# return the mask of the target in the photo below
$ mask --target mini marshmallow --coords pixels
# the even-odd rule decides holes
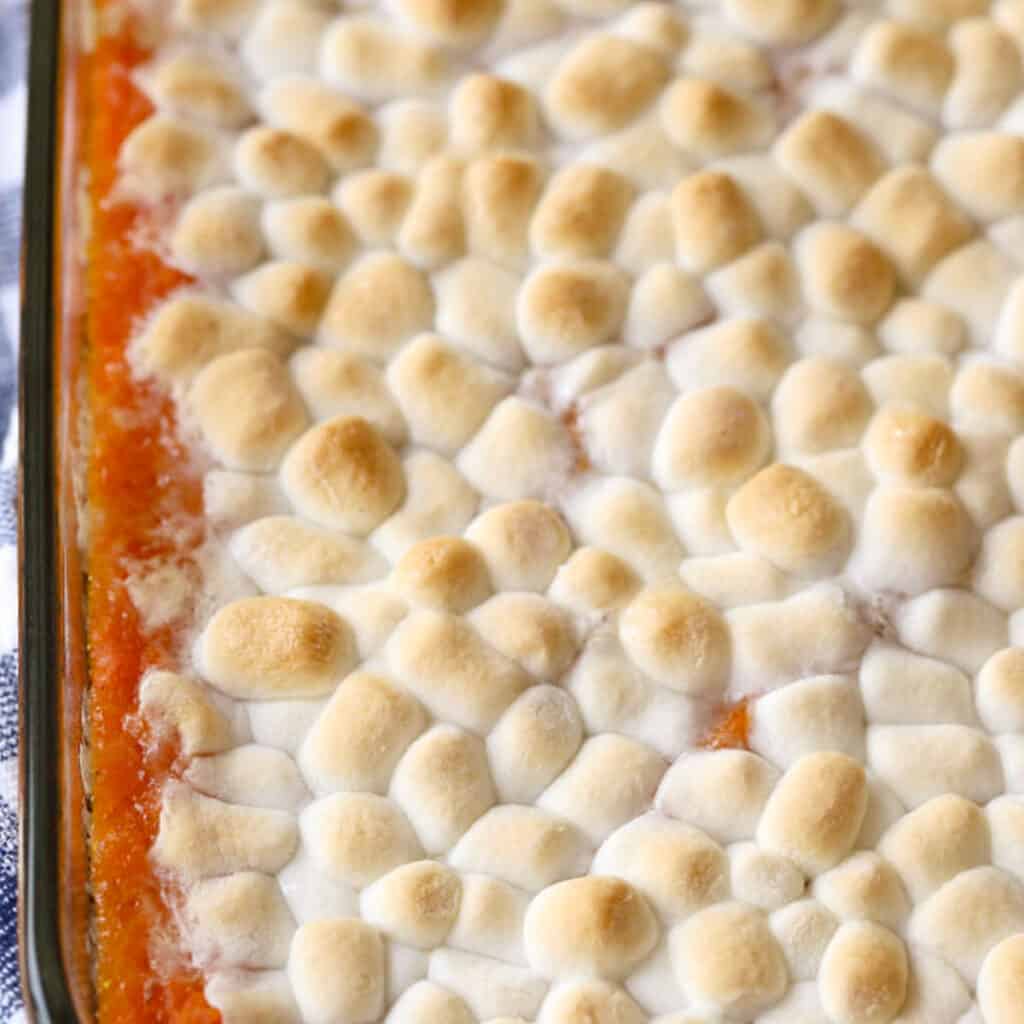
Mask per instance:
[[[364,887],[400,865],[421,859],[423,852],[409,821],[394,802],[381,796],[364,793],[337,793],[315,801],[303,811],[299,822],[304,845],[317,868],[330,879],[354,887]]]
[[[619,826],[639,815],[652,801],[666,766],[662,758],[647,746],[613,734],[605,734],[588,738],[565,772],[539,797],[538,806],[575,824],[596,844]]]
[[[952,589],[942,589],[923,594],[903,605],[898,614],[896,624],[900,641],[913,650],[951,662],[965,671],[972,672],[980,668],[987,658],[1007,644],[1007,618],[994,607],[967,591]]]
[[[472,258],[457,262],[435,277],[434,283],[437,299],[437,329],[444,335],[476,357],[501,370],[516,371],[522,368],[523,356],[516,329],[515,316],[515,300],[519,282],[515,275],[485,260]]]
[[[758,556],[738,552],[715,556],[685,558],[678,569],[683,584],[722,609],[771,601],[784,597],[787,591],[786,576],[768,561]]]
[[[977,988],[978,1002],[985,1021],[994,1024],[1012,1024],[1014,1016],[1018,1014],[1024,994],[1021,979],[1024,966],[1024,937],[1017,935],[1005,939],[996,945],[985,958],[979,975]]]
[[[363,418],[351,416],[339,416],[317,425],[306,432],[290,450],[281,468],[282,485],[299,512],[323,526],[365,535],[397,509],[406,495],[405,479],[400,459],[378,429]]]
[[[786,0],[770,9],[765,9],[755,0],[727,0],[724,9],[727,15],[743,32],[768,45],[792,45],[806,42],[823,31],[837,14],[838,6],[833,0],[812,0],[805,2],[798,0]]]
[[[315,70],[320,39],[330,21],[328,12],[320,6],[300,0],[275,0],[261,6],[241,41],[240,56],[252,75],[261,80],[270,80],[280,75],[311,72]]]
[[[897,301],[883,320],[878,325],[877,332],[880,339],[889,351],[912,354],[919,352],[950,356],[956,355],[967,343],[965,327],[961,319],[955,314],[937,303],[917,298],[904,298]]]
[[[471,874],[462,877],[462,892],[455,924],[447,938],[447,943],[450,947],[516,964],[527,964],[523,945],[523,920],[530,900],[527,893],[504,882],[484,875]]]
[[[473,160],[467,167],[463,181],[463,204],[468,248],[470,252],[512,269],[522,269],[527,257],[529,224],[535,206],[541,194],[543,174],[540,165],[531,158],[513,154],[498,154]]]
[[[598,848],[593,867],[595,874],[612,876],[626,880],[648,899],[658,913],[670,919],[678,919],[727,897],[729,890],[729,863],[723,850],[699,829],[653,814],[648,814],[618,829]]]
[[[416,543],[438,535],[459,534],[470,521],[477,509],[479,496],[451,463],[431,452],[419,451],[410,455],[403,464],[406,481],[405,501],[372,535],[373,542],[394,564]]]
[[[321,326],[322,339],[330,345],[383,362],[396,352],[405,340],[431,327],[435,309],[434,298],[427,278],[418,269],[395,254],[382,252],[368,254],[340,278],[331,295]]]
[[[153,202],[168,196],[189,196],[214,183],[221,175],[222,158],[215,141],[206,129],[190,121],[157,112],[137,126],[123,142],[118,159],[125,188],[131,193],[146,201]]]
[[[551,585],[549,594],[554,600],[578,614],[595,611],[603,612],[623,607],[640,587],[639,577],[622,559],[600,548],[585,546],[577,549],[561,567]],[[700,592],[700,587],[696,586],[692,588]]]
[[[714,272],[706,281],[708,293],[723,313],[736,316],[764,317],[784,321],[792,321],[803,310],[799,279],[795,264],[784,245],[771,240],[756,247],[734,262]]]
[[[940,956],[957,969],[969,984],[974,983],[987,953],[1003,939],[1024,929],[1024,886],[1010,874],[993,867],[978,867],[960,874],[948,882],[915,909],[908,930],[910,940]]]
[[[678,78],[665,90],[660,103],[661,122],[670,139],[679,147],[703,160],[711,160],[756,148],[770,137],[773,125],[767,112],[740,94],[711,81],[699,78]]]
[[[855,680],[847,675],[826,675],[805,679],[782,687],[759,698],[750,710],[749,743],[752,750],[783,768],[789,767],[805,755],[820,750],[837,751],[859,759],[864,757],[864,714]]]
[[[420,980],[404,991],[392,1006],[385,1020],[389,1024],[474,1024],[474,1019],[464,1001],[453,993],[430,981]]]
[[[265,205],[262,218],[262,227],[269,250],[280,259],[305,263],[326,271],[336,271],[347,263],[356,244],[352,226],[339,209],[325,198],[312,196],[277,201]]]
[[[657,437],[652,458],[652,471],[655,479],[665,491],[681,490],[696,486],[736,485],[755,472],[767,457],[771,441],[771,432],[767,421],[757,404],[741,392],[731,388],[713,387],[690,392],[677,398],[668,411]]]
[[[888,929],[871,922],[856,921],[842,925],[830,942],[821,963],[818,986],[821,1003],[831,1021],[891,1021],[902,1007],[906,997],[909,973],[907,951],[901,939]]]
[[[990,732],[998,733],[1005,732],[1011,733],[1024,730],[1024,650],[1012,646],[996,653],[982,665],[975,682],[974,696],[979,717]]]
[[[867,716],[873,724],[928,724],[957,723],[969,725],[975,721],[970,683],[963,673],[949,665],[934,659],[919,657],[894,646],[876,645],[869,650],[863,660],[860,672],[861,691]]]
[[[213,617],[199,638],[196,654],[201,673],[216,687],[229,695],[250,698],[271,698],[317,696],[329,692],[354,659],[355,651],[350,629],[340,617],[323,605],[284,597],[256,597],[240,599],[221,608]]]
[[[216,276],[242,273],[255,265],[263,255],[264,243],[259,223],[260,207],[259,201],[239,188],[226,186],[208,190],[191,199],[182,210],[171,237],[171,247],[175,260],[186,270],[201,276]]]
[[[718,171],[703,171],[683,179],[672,192],[671,209],[676,241],[677,256],[684,269],[696,273],[705,273],[737,258],[761,241],[763,230],[759,216],[744,190],[733,177]]]
[[[291,859],[298,845],[298,833],[293,815],[278,810],[237,806],[198,794],[182,783],[168,785],[163,795],[159,828],[152,852],[157,863],[178,873],[186,882],[240,871],[277,872]]]
[[[367,1024],[378,1019],[384,1008],[386,994],[384,972],[385,949],[377,931],[356,918],[317,921],[302,925],[293,939],[288,961],[288,977],[304,1019],[312,1024],[324,1024],[341,1019],[357,1024]]]
[[[485,643],[476,630],[463,620],[449,614],[424,609],[411,613],[395,630],[387,644],[387,658],[397,677],[438,716],[472,729],[485,730],[491,727],[504,710],[529,684],[529,677],[520,667]]]
[[[563,424],[541,407],[513,395],[497,404],[476,435],[459,456],[458,466],[470,482],[489,497],[506,501],[540,496],[557,487],[557,480],[568,471],[572,463],[571,440]]]
[[[325,794],[338,790],[384,793],[394,769],[408,745],[426,728],[427,718],[424,709],[417,701],[386,678],[361,669],[347,677],[338,688],[306,736],[299,753],[299,764],[316,793]]]
[[[952,202],[932,175],[920,167],[898,167],[882,177],[863,198],[853,214],[853,223],[876,243],[889,257],[906,280],[917,284],[942,259],[969,240],[975,230],[970,222]],[[940,292],[934,297],[939,304],[944,300]]]
[[[766,805],[757,829],[757,842],[766,849],[787,856],[808,874],[816,874],[835,866],[852,848],[862,821],[866,806],[866,791],[864,770],[858,762],[841,753],[824,752],[805,755],[797,760],[778,783]]]
[[[219,461],[231,468],[247,470],[269,470],[275,468],[289,445],[307,424],[307,418],[299,396],[280,358],[265,349],[255,348],[226,354],[214,359],[198,373],[188,393],[187,403],[205,442]]]
[[[545,91],[545,104],[548,115],[559,134],[572,139],[583,139],[621,128],[651,103],[668,78],[668,69],[660,54],[652,48],[620,37],[602,34],[595,34],[583,39],[562,61]]]
[[[535,1016],[549,987],[543,979],[526,969],[488,958],[449,949],[439,949],[430,956],[429,979],[460,995],[477,1019],[486,1019],[498,1016]]]
[[[559,362],[610,340],[619,329],[626,314],[628,287],[626,277],[611,264],[590,260],[579,260],[542,265],[527,278],[520,291],[516,307],[517,323],[524,349],[532,361],[539,363]]]
[[[427,860],[406,864],[383,876],[362,892],[361,899],[361,914],[367,922],[398,941],[422,949],[430,949],[442,944],[453,925],[459,909],[461,885],[458,875],[439,863]]]
[[[559,567],[568,557],[573,547],[566,522],[554,508],[539,501],[526,500],[494,505],[472,522],[466,532],[466,539],[474,543],[482,552],[497,590],[544,590],[550,583]]]
[[[277,1024],[300,1024],[301,1018],[284,971],[218,971],[209,975],[203,994],[212,1007],[220,1011],[225,1021],[264,1019],[273,1021]]]
[[[872,420],[864,439],[865,455],[872,470],[884,483],[931,487],[950,486],[959,474],[965,460],[963,447],[956,433],[943,422],[909,405],[892,404],[883,407]]]
[[[814,981],[818,976],[821,960],[832,937],[838,929],[839,921],[832,912],[817,900],[808,898],[791,903],[772,913],[769,920],[771,928],[784,953],[791,976],[795,982]]]
[[[802,872],[792,861],[781,855],[763,850],[754,843],[740,843],[729,848],[731,890],[733,898],[770,912],[791,902],[803,895],[806,881]]]
[[[592,852],[581,832],[568,822],[536,807],[505,804],[492,808],[470,828],[451,852],[450,864],[461,871],[476,872],[494,876],[521,888],[534,892],[563,879],[580,875],[587,871]]]
[[[334,191],[334,197],[359,240],[369,245],[386,245],[394,242],[413,195],[413,186],[409,179],[396,172],[372,168],[345,176]]]
[[[213,693],[196,680],[170,672],[154,670],[146,673],[140,684],[139,705],[148,725],[159,733],[165,730],[173,732],[182,751],[187,756],[221,753],[236,745],[244,731],[238,716],[218,701]]]
[[[207,965],[237,965],[255,968],[284,967],[295,924],[275,879],[252,871],[199,881],[189,893],[184,906],[190,928],[190,937],[198,962]]]
[[[246,744],[223,753],[194,758],[182,775],[197,791],[232,804],[288,810],[306,803],[309,793],[292,758],[280,750],[255,744]]]
[[[855,78],[926,114],[938,112],[954,74],[954,58],[944,42],[936,35],[893,21],[877,21],[864,35],[853,59],[851,70]]]
[[[867,919],[897,930],[901,928],[911,906],[899,875],[891,865],[876,854],[865,851],[854,854],[835,868],[818,877],[814,885],[814,895],[842,921]]]
[[[663,586],[642,591],[624,610],[620,622],[620,637],[627,653],[640,668],[661,684],[684,693],[705,696],[719,691],[727,679],[729,670],[729,635],[726,623],[714,607],[699,597],[678,586]]]
[[[615,986],[604,981],[585,979],[575,979],[553,987],[545,1000],[537,1020],[537,1024],[573,1024],[578,1021],[590,1019],[601,1024],[613,1022],[617,1024],[643,1024],[646,1018],[642,1010],[628,994]]]
[[[794,467],[775,463],[748,480],[730,499],[727,508],[728,521],[733,534],[744,549],[764,557],[785,571],[804,576],[826,575],[840,566],[847,556],[850,539],[849,523],[843,508],[811,476]]]
[[[769,1007],[782,997],[788,985],[786,964],[780,947],[774,937],[762,912],[738,902],[724,902],[700,911],[670,933],[670,949],[676,975],[689,999],[699,1005],[706,1005],[730,1014],[746,1017]]]
[[[792,357],[789,344],[784,334],[767,320],[739,316],[702,329],[686,336],[670,349],[667,360],[668,369],[677,386],[685,391],[718,385],[733,387],[757,399],[768,399]]]
[[[952,793],[983,803],[1003,790],[1003,774],[997,750],[985,734],[962,725],[943,725],[873,726],[867,731],[868,758],[872,768],[893,790],[907,806],[914,807],[935,796]]]
[[[419,171],[412,200],[406,211],[398,235],[399,250],[412,262],[418,266],[430,269],[442,267],[464,255],[466,246],[464,218],[461,211],[460,190],[465,165],[461,160],[441,155],[430,159]]]

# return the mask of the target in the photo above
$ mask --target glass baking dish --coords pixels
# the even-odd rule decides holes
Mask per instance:
[[[175,421],[167,401],[134,381],[124,353],[138,321],[166,292],[188,280],[135,241],[135,207],[111,199],[120,141],[151,109],[134,84],[133,68],[147,58],[146,25],[122,0],[34,0],[31,27],[29,129],[25,196],[20,400],[21,684],[21,848],[19,925],[23,982],[30,1019],[38,1021],[171,1021],[209,1024],[219,1018],[202,999],[200,983],[163,943],[161,967],[148,940],[172,919],[165,888],[149,863],[148,850],[156,824],[159,786],[174,769],[175,749],[152,750],[127,712],[144,669],[173,657],[170,629],[150,631],[126,614],[128,556],[187,559],[198,532],[165,543],[157,536],[169,510],[196,514],[198,485],[175,443]],[[116,786],[89,782],[127,756]],[[97,910],[91,894],[105,885],[106,919]]]

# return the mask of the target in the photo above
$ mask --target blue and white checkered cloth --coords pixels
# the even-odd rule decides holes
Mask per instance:
[[[25,0],[0,0],[0,452],[0,678],[0,1024],[20,1024],[25,1020],[19,983],[16,910],[18,743],[17,672],[17,615],[16,492],[17,430],[15,411],[19,302],[18,275],[21,191],[26,103],[25,80],[28,6]]]

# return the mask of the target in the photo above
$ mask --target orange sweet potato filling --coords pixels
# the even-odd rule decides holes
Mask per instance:
[[[148,857],[158,822],[160,785],[174,769],[177,751],[167,746],[149,754],[138,732],[129,725],[136,710],[139,679],[148,667],[172,664],[176,645],[172,628],[145,632],[126,589],[126,577],[141,562],[160,558],[183,559],[202,538],[200,479],[176,439],[172,404],[132,377],[125,352],[140,317],[186,278],[131,242],[143,212],[127,203],[107,201],[117,174],[117,155],[123,139],[151,110],[130,80],[131,69],[146,57],[127,26],[101,38],[80,69],[89,117],[84,143],[91,184],[91,229],[86,286],[88,293],[86,379],[92,421],[88,480],[89,512],[87,629],[91,676],[89,719],[92,778],[91,877],[95,903],[97,1014],[100,1024],[214,1024],[221,1016],[204,1001],[201,979],[179,959],[175,965],[167,897]]]
[[[177,751],[166,744],[153,752],[130,724],[138,710],[138,680],[149,667],[172,665],[177,650],[174,629],[144,630],[125,583],[141,563],[160,559],[185,560],[202,539],[201,480],[177,437],[172,403],[132,375],[125,353],[141,317],[188,278],[133,242],[147,213],[130,203],[110,199],[117,176],[117,157],[122,141],[151,111],[149,103],[131,81],[131,70],[148,57],[127,24],[102,36],[81,69],[90,117],[84,151],[91,177],[86,379],[92,421],[88,480],[89,510],[87,627],[91,674],[89,717],[92,778],[91,875],[94,896],[98,1019],[103,1024],[215,1024],[221,1017],[203,998],[201,977],[174,955],[168,895],[148,856],[158,826],[160,785],[176,770]],[[747,706],[728,708],[702,745],[712,748],[747,745]],[[113,7],[113,0],[100,0],[100,10]]]

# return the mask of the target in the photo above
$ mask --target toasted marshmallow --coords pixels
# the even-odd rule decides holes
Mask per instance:
[[[974,720],[970,683],[962,672],[940,661],[913,655],[896,647],[877,645],[868,651],[862,663],[860,675],[861,691],[869,721],[879,724],[950,723],[972,724]]]
[[[288,962],[288,975],[296,1000],[306,1020],[320,1024],[339,1018],[358,1024],[368,1024],[379,1017],[385,1005],[384,946],[378,931],[356,918],[317,921],[303,925],[293,939]]]
[[[802,454],[812,454],[832,449],[856,446],[871,414],[872,409],[870,397],[856,372],[837,360],[813,357],[792,364],[779,382],[772,401],[773,416],[779,445],[784,450]]]
[[[906,948],[898,936],[888,929],[870,922],[856,921],[842,925],[830,942],[822,960],[818,984],[822,1005],[831,1020],[847,1022],[872,1020],[883,1021],[892,1020],[902,1007],[906,998],[909,970]]]
[[[620,626],[620,634],[625,650],[642,669],[662,684],[685,693],[704,695],[715,693],[723,686],[729,671],[729,634],[725,622],[713,606],[681,587],[663,586],[642,591],[623,611]]]
[[[727,513],[730,528],[743,548],[763,556],[787,572],[808,576],[827,574],[845,560],[849,544],[849,524],[843,509],[811,476],[794,467],[776,463],[763,470],[744,484],[729,501]]]
[[[878,21],[864,34],[850,68],[856,78],[925,113],[938,112],[954,75],[954,57],[940,36],[894,21]]]
[[[512,963],[526,965],[522,939],[523,921],[529,901],[528,894],[504,882],[482,875],[472,874],[462,877],[457,919],[446,941],[450,947]]]
[[[594,863],[594,872],[624,879],[637,888],[659,913],[670,919],[683,918],[703,907],[725,898],[729,890],[729,866],[724,851],[699,829],[654,815],[648,815],[628,824],[613,833],[598,850]]]
[[[985,726],[993,733],[1014,732],[1024,729],[1024,651],[1015,646],[997,652],[984,663],[976,679],[974,695],[978,713]]]
[[[459,907],[461,884],[457,874],[437,862],[427,860],[404,865],[381,877],[361,894],[361,912],[367,922],[398,941],[418,948],[429,949],[441,944],[453,926]]]
[[[422,858],[422,849],[408,820],[395,803],[383,797],[366,793],[337,793],[315,802],[305,809],[300,819],[303,842],[319,870],[335,881],[362,888],[398,866]]]
[[[173,731],[183,753],[187,756],[218,753],[228,750],[245,736],[237,715],[219,702],[213,693],[196,680],[166,671],[154,670],[147,673],[142,679],[139,692],[140,709],[150,725],[159,732],[164,730]]]
[[[545,104],[548,115],[559,134],[572,139],[588,138],[621,128],[646,108],[654,99],[668,77],[668,69],[660,54],[650,47],[616,36],[596,34],[583,39],[562,61],[546,90]]]
[[[607,982],[598,980],[579,979],[566,982],[553,988],[545,1000],[537,1020],[539,1024],[573,1024],[578,1021],[590,1019],[600,1023],[611,1022],[618,1024],[641,1024],[646,1018],[640,1007],[627,993]]]
[[[789,857],[807,874],[816,874],[835,866],[852,849],[866,809],[866,790],[864,770],[858,762],[843,754],[824,752],[804,755],[789,769],[777,785],[766,805],[758,826],[757,839],[761,846]]]
[[[338,790],[383,793],[387,788],[394,768],[410,743],[427,727],[426,712],[416,700],[385,677],[366,671],[356,671],[343,681],[312,726],[299,751],[298,761],[312,788],[319,794],[327,794]]]
[[[323,605],[284,597],[255,597],[237,600],[221,608],[212,618],[199,638],[196,652],[200,672],[215,686],[229,695],[249,699],[317,696],[329,692],[354,660],[355,653],[351,630],[339,616]]]
[[[234,157],[235,172],[242,185],[268,199],[279,199],[321,192],[326,186],[330,172],[325,160],[317,148],[298,135],[282,129],[261,126],[251,129],[242,135],[235,146]]]
[[[935,173],[956,200],[972,215],[984,221],[995,220],[1018,212],[1024,199],[1024,185],[1015,171],[1022,156],[1021,139],[1014,135],[991,132],[978,132],[951,136],[941,142],[935,150],[932,162]]]
[[[650,952],[659,936],[657,922],[644,897],[625,881],[614,877],[591,876],[558,883],[539,893],[531,903],[524,922],[524,941],[528,961],[535,971],[550,978],[581,973],[616,978],[624,976]]]
[[[460,997],[438,985],[426,980],[419,980],[405,990],[394,1003],[385,1019],[388,1024],[473,1024],[474,1019],[469,1009]]]
[[[281,869],[293,856],[298,845],[298,833],[293,815],[278,810],[237,806],[198,794],[179,782],[166,788],[163,796],[159,828],[152,852],[157,863],[178,873],[186,881],[245,871],[273,873]]]
[[[725,13],[743,32],[768,45],[793,45],[806,42],[823,31],[838,14],[838,5],[832,0],[786,0],[769,8],[764,8],[755,0],[726,0]]]
[[[338,281],[331,295],[321,327],[324,340],[337,347],[381,361],[394,354],[403,342],[414,335],[431,327],[435,308],[433,295],[428,281],[421,271],[394,254],[376,253],[365,257]]]
[[[562,562],[567,559],[572,549],[568,528],[561,516],[554,508],[538,501],[527,500],[495,505],[479,516],[467,529],[466,538],[476,544],[482,551],[497,590],[543,590],[548,586]]]
[[[405,477],[398,456],[376,428],[360,417],[340,416],[317,425],[305,433],[288,453],[281,470],[283,488],[300,512],[324,526],[364,534],[378,525],[399,506],[406,495]]]
[[[1024,886],[1010,874],[997,868],[985,866],[962,872],[939,889],[917,907],[911,919],[908,931],[910,940],[940,956],[957,969],[969,984],[974,984],[987,953],[1002,940],[1024,929]]]
[[[570,437],[564,425],[541,407],[512,395],[496,405],[476,435],[459,456],[458,466],[472,484],[490,498],[506,501],[538,497],[557,491],[560,481],[572,468],[573,456]]]
[[[448,135],[447,124],[443,108],[438,104],[422,99],[403,99],[388,104],[381,108],[378,117],[381,134],[378,162],[382,168],[405,174],[415,174],[428,160],[442,152],[447,142]]]
[[[443,51],[436,45],[407,36],[383,22],[356,14],[336,19],[322,35],[319,64],[322,76],[332,84],[364,101],[373,102],[409,95],[428,94],[439,89],[449,75],[449,62]]]
[[[469,728],[487,730],[528,684],[530,679],[520,667],[487,645],[475,630],[464,621],[449,614],[424,609],[410,614],[392,635],[387,646],[388,658],[397,677],[434,712]]]
[[[402,594],[413,604],[459,613],[466,611],[486,599],[491,594],[491,585],[485,562],[477,548],[458,538],[439,536],[415,544],[407,550],[395,567],[394,581]]]
[[[703,273],[717,268],[739,257],[762,239],[762,228],[759,216],[747,195],[733,177],[718,171],[703,171],[682,180],[672,192],[671,209],[676,241],[677,255],[684,268],[692,272]]]
[[[772,241],[761,244],[734,262],[715,272],[707,281],[708,292],[718,306],[731,315],[743,315],[787,321],[794,319],[801,309],[800,285],[795,265],[786,248],[779,242]]]
[[[195,274],[215,276],[241,273],[255,265],[263,255],[264,244],[259,221],[260,203],[242,190],[232,187],[223,187],[205,191],[186,204],[175,226],[171,239],[171,247],[175,260],[185,269]]]
[[[552,598],[576,612],[605,611],[622,607],[640,587],[640,580],[634,571],[620,558],[599,548],[581,547],[576,550],[572,556],[559,570],[548,592]]]
[[[320,197],[302,197],[270,203],[263,209],[262,226],[270,251],[278,258],[307,264],[326,271],[336,271],[348,262],[355,244],[353,230],[345,216],[329,201]]]
[[[918,355],[906,355],[898,354],[875,359],[862,372],[864,383],[878,407],[888,404],[917,405],[927,414],[944,419],[949,413],[949,393],[954,377],[950,360],[944,356],[928,354]]]
[[[837,751],[859,759],[864,757],[864,715],[855,682],[851,677],[840,675],[827,675],[808,678],[780,688],[759,698],[750,711],[749,741],[752,750],[784,768],[791,766],[805,755],[820,750]]]
[[[889,351],[913,354],[918,352],[949,356],[957,354],[967,342],[964,324],[958,316],[937,303],[915,298],[897,300],[888,314],[878,326],[878,336]]]
[[[560,880],[585,874],[593,854],[581,832],[565,820],[534,807],[514,805],[500,805],[490,810],[469,829],[450,854],[450,863],[459,870],[489,874],[528,891],[538,891]]]
[[[197,294],[182,294],[162,304],[135,343],[135,355],[145,372],[154,374],[165,381],[184,382],[189,380],[206,364],[217,357],[245,348],[264,349],[281,356],[288,355],[296,342],[284,332],[255,315],[231,303]]]
[[[531,158],[514,154],[497,154],[473,160],[468,166],[463,181],[463,204],[468,248],[470,252],[518,270],[525,264],[528,251],[529,222],[542,190],[542,174],[539,164]]]
[[[308,337],[314,334],[330,294],[332,279],[324,270],[298,262],[281,260],[264,264],[234,282],[233,292],[240,304],[267,318],[270,322],[296,335]]]
[[[970,800],[984,802],[999,794],[1003,788],[1003,773],[997,749],[984,733],[955,723],[939,725],[889,726],[873,726],[867,731],[868,757],[871,767],[894,791],[907,806],[915,807],[934,797],[944,794],[958,794]]]
[[[181,27],[198,32],[205,31],[231,39],[237,38],[251,19],[259,5],[251,0],[177,0],[173,7],[173,22]]]
[[[552,178],[536,210],[530,228],[530,237],[533,249],[542,258],[576,258],[581,259],[606,256],[613,247],[632,198],[632,188],[621,175],[594,164],[577,163],[569,166]]]
[[[255,744],[246,744],[223,753],[196,758],[187,767],[183,776],[197,791],[232,804],[288,810],[306,802],[308,792],[291,757],[279,750]]]
[[[524,361],[515,323],[515,303],[519,282],[515,275],[494,264],[482,259],[471,258],[457,262],[434,278],[437,301],[436,325],[439,331],[458,345],[485,362],[505,371],[520,371]]]
[[[157,112],[136,127],[124,141],[118,159],[124,185],[129,192],[148,202],[153,202],[169,196],[188,196],[214,183],[222,174],[222,159],[213,136],[204,128],[192,122]]]
[[[826,216],[838,216],[848,211],[884,171],[886,165],[874,144],[849,121],[835,113],[821,109],[809,111],[797,119],[774,146],[774,153],[781,166],[812,199],[820,212]]]
[[[593,736],[586,741],[573,761],[565,771],[538,799],[539,806],[575,824],[596,844],[618,827],[639,815],[652,801],[666,766],[662,758],[645,745],[613,734]]]
[[[257,968],[283,967],[287,961],[289,946],[295,927],[291,914],[275,880],[267,875],[246,871],[200,882],[191,889],[186,901],[186,913],[197,959],[203,964],[236,965]]]
[[[330,21],[329,12],[322,7],[306,0],[274,0],[261,6],[241,41],[240,55],[249,72],[258,80],[268,80],[280,75],[292,73],[306,73],[315,71],[320,40]]]
[[[626,478],[609,478],[593,482],[571,497],[567,511],[574,528],[584,542],[609,550],[645,576],[664,577],[668,568],[675,569],[682,553],[662,499],[653,488]]]
[[[597,261],[584,260],[542,265],[527,279],[519,293],[516,309],[517,324],[524,348],[532,361],[540,363],[556,362],[572,357],[589,348],[610,341],[625,319],[629,285],[623,274],[610,264]]]
[[[403,465],[406,478],[405,500],[394,514],[373,533],[373,542],[393,562],[397,562],[414,543],[439,535],[458,534],[466,527],[477,508],[478,496],[468,483],[449,462],[431,452],[414,452]]]
[[[1024,375],[1020,371],[983,360],[975,360],[964,365],[955,378],[950,394],[951,411],[957,425],[985,432],[1015,434],[1024,428]]]
[[[873,472],[885,483],[931,487],[950,486],[955,480],[964,464],[964,450],[956,433],[943,422],[909,405],[892,404],[883,407],[872,420],[864,440],[865,454]]]
[[[757,470],[768,454],[770,443],[770,427],[760,408],[740,391],[725,387],[712,387],[680,396],[670,408],[659,433],[653,454],[653,476],[667,492],[698,486],[734,485],[740,483]]]
[[[469,75],[460,81],[452,95],[449,114],[452,138],[457,147],[469,153],[481,153],[493,150],[512,150],[529,147],[536,139],[538,127],[534,98],[528,90],[512,82],[489,74],[478,73]]]
[[[397,172],[373,168],[345,176],[334,192],[335,199],[343,211],[358,238],[367,245],[383,245],[392,243],[396,238],[413,195],[413,186],[409,179]]]
[[[465,165],[463,161],[442,155],[433,158],[420,169],[412,200],[403,219],[398,236],[399,249],[416,265],[427,268],[441,267],[465,254],[465,229],[460,200],[460,188]]]
[[[344,173],[366,165],[373,159],[378,143],[378,131],[371,117],[362,107],[313,78],[304,76],[291,76],[273,79],[262,91],[259,101],[260,108],[268,124],[293,133],[315,146],[327,161],[332,171]]]
[[[451,7],[422,0],[401,0],[396,5],[399,15],[422,33],[442,44],[453,47],[461,47],[473,44],[492,30],[502,11],[500,0],[489,0]]]
[[[506,379],[452,348],[436,335],[424,334],[407,344],[388,367],[387,380],[401,410],[413,441],[447,454],[454,453],[471,438],[511,386]]]
[[[227,970],[211,972],[203,992],[207,1001],[220,1012],[225,1020],[248,1019],[273,1021],[279,1024],[300,1024],[301,1019],[285,972],[280,970],[252,971]],[[198,6],[193,2],[189,6]]]
[[[744,97],[713,82],[698,78],[678,78],[665,92],[661,103],[660,116],[666,133],[676,145],[704,160],[711,160],[754,148],[770,135],[772,124],[766,112]]]
[[[985,1020],[995,1024],[1012,1024],[1014,1016],[1018,1013],[1024,995],[1021,980],[1024,963],[1024,938],[1019,935],[1007,938],[995,946],[985,958],[978,979],[978,1002]]]
[[[668,196],[660,192],[649,192],[640,196],[633,205],[623,226],[615,256],[618,263],[625,269],[633,273],[639,274],[656,264],[673,261],[675,257],[675,238],[670,213],[670,202]]]
[[[777,1002],[785,992],[788,983],[786,966],[782,951],[768,926],[767,918],[758,910],[737,902],[724,902],[700,911],[673,930],[670,936],[670,948],[675,973],[687,996],[693,1001],[735,1015],[755,1014]]]

